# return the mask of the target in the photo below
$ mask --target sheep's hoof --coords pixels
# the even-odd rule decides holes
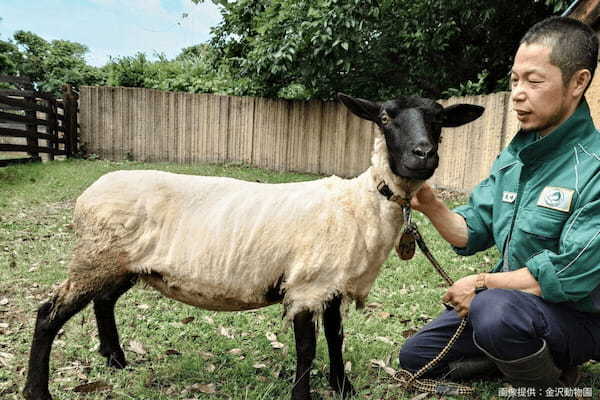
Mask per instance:
[[[41,390],[36,390],[31,388],[25,387],[25,388],[22,393],[25,400],[52,400],[52,398],[48,390],[49,389]]]
[[[321,396],[320,396],[316,393],[315,392],[312,396],[310,392],[308,392],[308,393],[304,391],[300,392],[298,391],[294,391],[296,392],[292,392],[292,395],[291,400],[322,400]]]
[[[107,357],[107,366],[112,368],[121,369],[126,368],[127,364],[125,357],[122,351],[120,352],[113,353],[108,356]]]
[[[352,397],[356,395],[356,392],[352,384],[348,378],[344,376],[342,379],[338,378],[330,378],[330,384],[333,390],[337,392],[343,399],[347,399]]]

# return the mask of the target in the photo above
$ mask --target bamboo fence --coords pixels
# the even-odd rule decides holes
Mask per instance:
[[[243,163],[263,168],[349,177],[356,176],[369,166],[373,138],[376,126],[351,114],[343,105],[335,102],[311,101],[307,102],[160,91],[148,89],[113,87],[82,87],[80,96],[81,140],[89,152],[110,160],[128,159],[151,162],[196,163]],[[440,152],[440,166],[430,181],[436,186],[461,191],[468,191],[488,174],[492,163],[502,148],[508,144],[518,128],[517,122],[510,111],[509,93],[504,92],[490,95],[451,99],[439,102],[445,106],[461,102],[482,105],[487,109],[481,118],[463,127],[444,129]]]

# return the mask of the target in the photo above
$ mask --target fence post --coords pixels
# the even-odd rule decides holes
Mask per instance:
[[[50,151],[49,156],[49,160],[54,160],[55,152],[59,150],[59,145],[58,141],[59,137],[58,132],[58,120],[57,116],[58,112],[56,99],[49,99],[47,102],[48,107],[50,108],[51,112],[46,114],[50,125],[47,125],[47,132],[45,132],[53,137],[48,140],[48,147]]]
[[[37,150],[39,146],[38,139],[38,125],[34,123],[29,123],[25,125],[28,135],[26,139],[28,148],[28,154],[36,161],[42,161]],[[37,119],[37,114],[35,110],[31,109],[32,110],[25,110],[25,116],[34,120]],[[32,104],[36,104],[35,97],[24,97],[24,100]]]
[[[63,87],[64,123],[65,131],[65,150],[67,157],[72,157],[77,151],[77,144],[78,140],[77,135],[78,129],[78,121],[77,117],[78,105],[78,96],[73,91],[71,85],[65,84]]]

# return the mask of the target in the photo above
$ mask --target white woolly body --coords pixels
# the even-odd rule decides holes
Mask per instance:
[[[99,257],[105,254],[117,255],[119,272],[136,274],[167,296],[209,310],[241,310],[262,307],[278,301],[266,294],[280,281],[288,320],[303,309],[321,313],[325,303],[337,294],[345,300],[362,302],[368,294],[381,266],[388,256],[402,226],[401,206],[388,200],[377,191],[376,186],[383,179],[398,194],[404,194],[404,188],[413,191],[420,182],[406,182],[391,173],[387,164],[387,151],[383,137],[376,137],[371,168],[353,180],[333,177],[298,183],[272,184],[253,183],[229,178],[181,175],[157,171],[117,171],[101,177],[78,198],[75,210],[75,226],[81,238],[78,251],[81,257]],[[94,250],[81,248],[94,245]]]

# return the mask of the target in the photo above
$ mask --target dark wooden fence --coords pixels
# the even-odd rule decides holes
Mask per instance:
[[[14,89],[0,88],[0,153],[26,153],[27,157],[0,159],[0,166],[5,166],[10,164],[37,161],[42,161],[41,154],[46,154],[48,160],[54,160],[55,156],[71,156],[77,152],[78,144],[78,124],[77,120],[78,98],[69,85],[65,85],[62,99],[57,99],[53,94],[36,91],[29,79],[24,77],[0,76],[0,81],[13,87]]]

